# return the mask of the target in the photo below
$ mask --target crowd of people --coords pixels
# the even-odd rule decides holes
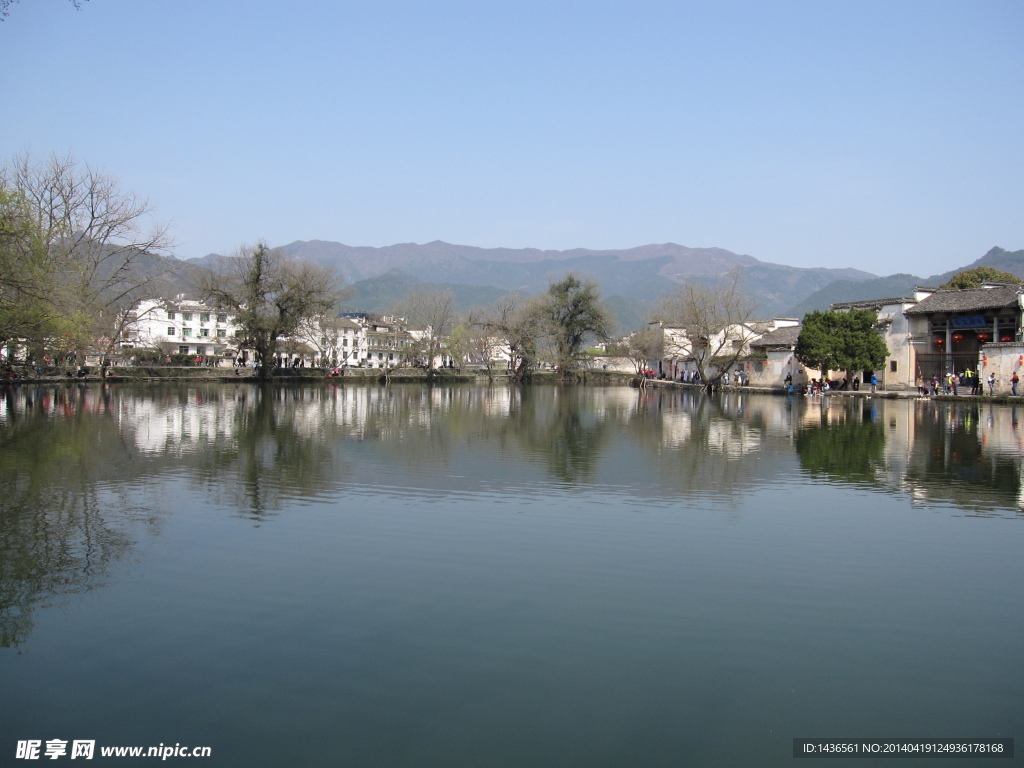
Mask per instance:
[[[997,387],[1000,383],[994,372],[983,378],[976,372],[970,369],[965,369],[959,373],[953,372],[947,372],[940,382],[939,376],[934,376],[928,381],[918,381],[919,392],[924,396],[937,396],[941,390],[943,394],[958,396],[962,394],[977,395],[983,394],[986,386],[990,396],[995,396]],[[1017,397],[1020,379],[1016,370],[1010,378],[1011,394]]]

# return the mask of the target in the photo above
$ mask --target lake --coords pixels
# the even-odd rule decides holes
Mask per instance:
[[[95,741],[95,764],[147,762],[100,757],[101,746],[210,746],[209,766],[792,766],[794,738],[1015,738],[1024,719],[1024,472],[1018,408],[988,404],[830,397],[794,398],[732,392],[715,398],[673,388],[328,385],[269,387],[241,384],[29,386],[0,389],[0,764],[33,764],[15,759],[18,742],[64,740]]]

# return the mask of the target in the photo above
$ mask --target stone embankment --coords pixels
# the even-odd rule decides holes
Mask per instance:
[[[97,382],[103,380],[113,383],[124,382],[192,381],[197,382],[259,382],[252,369],[193,367],[182,366],[132,367],[111,366],[105,376],[99,367],[90,368],[86,376],[78,376],[71,370],[53,368],[39,369],[28,366],[7,366],[0,374],[0,383]],[[386,374],[382,369],[348,368],[340,377],[331,377],[325,370],[308,368],[288,369],[277,370],[269,382],[279,384],[290,383],[331,382],[373,383],[380,382],[403,383],[455,383],[482,382],[509,383],[512,377],[503,371],[489,375],[483,369],[465,369],[461,372],[449,369],[436,370],[432,372],[417,368],[401,368]],[[721,392],[743,392],[813,398],[830,397],[905,399],[924,399],[946,401],[979,401],[1020,404],[1023,398],[1004,393],[994,395],[942,394],[926,397],[915,391],[878,391],[873,396],[869,389],[854,391],[835,391],[814,395],[791,394],[783,387],[730,386],[721,387]],[[641,380],[632,374],[612,371],[586,371],[581,378],[584,383],[639,386]],[[669,380],[649,379],[643,383],[647,388],[666,388],[699,391],[702,386]],[[551,370],[535,372],[530,377],[530,383],[557,383],[557,374]]]

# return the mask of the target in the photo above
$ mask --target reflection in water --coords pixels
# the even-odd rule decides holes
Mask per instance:
[[[543,494],[547,488],[571,486],[618,488],[625,496],[654,502],[751,494],[801,469],[816,479],[898,491],[919,505],[951,505],[974,512],[1018,516],[1022,502],[1022,439],[1016,409],[976,403],[765,397],[734,393],[712,399],[690,391],[624,388],[359,386],[279,387],[192,384],[128,387],[62,385],[7,388],[0,395],[0,645],[18,645],[29,636],[33,607],[103,584],[110,564],[125,557],[142,529],[157,534],[164,509],[159,499],[162,479],[182,479],[214,507],[231,509],[249,520],[262,521],[294,503],[317,503],[345,490],[371,494],[377,489],[402,487],[441,495],[486,489]]]
[[[4,424],[0,441],[0,607],[0,648],[23,644],[32,629],[32,611],[66,595],[83,592],[104,584],[108,563],[124,556],[131,545],[124,515],[104,508],[100,487],[127,455],[111,415],[108,394],[85,388],[28,388],[5,390],[3,397]],[[80,418],[87,413],[98,415],[97,419]]]
[[[796,435],[795,446],[803,468],[809,473],[842,482],[877,484],[886,446],[886,433],[877,416],[875,400],[846,399],[824,398],[825,402],[817,410],[810,408]]]
[[[1022,440],[1016,407],[1008,408],[973,402],[965,404],[942,402],[926,402],[916,409],[912,427],[914,439],[903,480],[919,501],[948,501],[965,509],[991,514],[1012,508],[1019,512],[1024,508],[1022,493]]]

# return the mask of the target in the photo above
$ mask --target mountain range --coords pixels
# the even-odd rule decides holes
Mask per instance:
[[[452,290],[458,310],[487,305],[506,293],[517,291],[527,295],[537,294],[570,271],[595,280],[618,318],[620,331],[638,327],[664,294],[688,280],[710,282],[738,269],[748,292],[757,300],[760,315],[798,317],[813,309],[826,309],[830,303],[902,295],[919,285],[938,285],[962,269],[985,265],[1024,275],[1024,251],[1009,252],[997,247],[966,267],[923,279],[906,273],[882,277],[854,268],[798,268],[763,261],[719,248],[692,248],[672,243],[647,245],[623,250],[551,250],[472,247],[436,241],[424,244],[405,243],[384,247],[356,247],[328,241],[296,241],[281,248],[290,256],[334,268],[351,291],[345,308],[351,311],[400,311],[402,298],[414,287],[430,284]],[[185,270],[203,269],[217,255],[179,262]]]
[[[982,257],[967,265],[956,269],[922,278],[911,274],[902,273],[860,281],[840,280],[809,295],[790,309],[793,317],[801,317],[808,312],[818,309],[826,309],[834,303],[912,295],[915,287],[921,286],[935,288],[945,283],[960,271],[986,266],[1016,275],[1024,280],[1024,250],[1011,252],[995,246]]]

